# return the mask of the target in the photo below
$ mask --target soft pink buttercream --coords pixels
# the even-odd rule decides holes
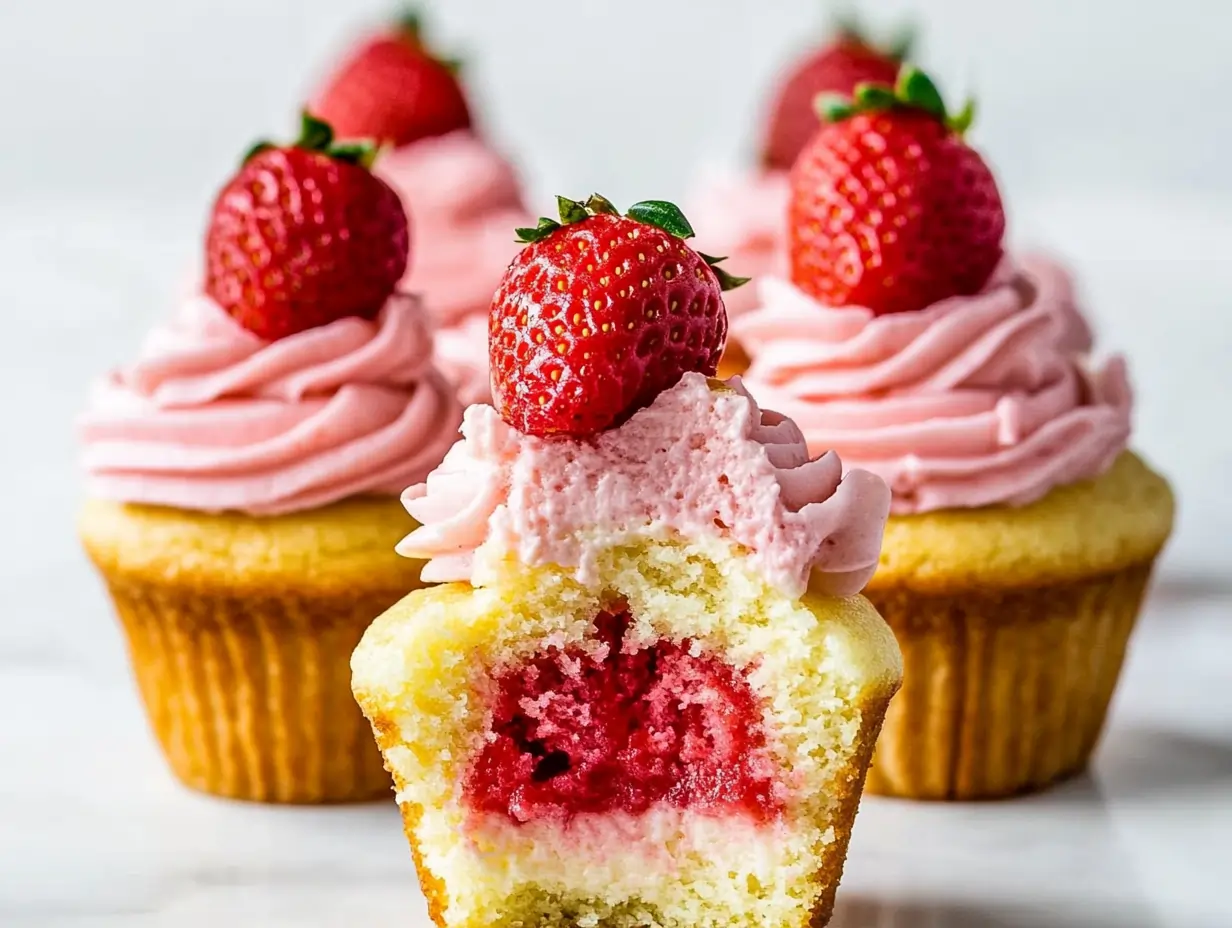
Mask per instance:
[[[408,488],[402,500],[421,526],[397,547],[401,554],[431,559],[422,573],[425,580],[484,582],[491,566],[512,558],[526,565],[552,564],[574,569],[582,582],[594,581],[597,560],[604,550],[641,538],[716,538],[739,544],[771,582],[798,596],[813,573],[827,591],[840,596],[858,592],[876,570],[889,499],[888,489],[877,476],[857,470],[842,478],[840,458],[830,452],[810,461],[801,433],[789,419],[760,408],[735,378],[731,390],[715,392],[701,375],[691,373],[620,427],[585,441],[539,439],[513,430],[487,405],[467,409],[460,440],[424,484]]]
[[[423,295],[426,307],[441,330],[439,347],[452,350],[439,354],[442,370],[458,383],[464,402],[479,402],[488,399],[486,319],[491,299],[507,266],[520,248],[515,239],[515,228],[534,224],[523,205],[518,180],[510,163],[467,130],[425,139],[388,153],[377,161],[377,172],[398,192],[406,207],[412,225],[410,261],[402,288]],[[485,326],[481,343],[472,338],[475,317],[481,317]]]
[[[392,296],[375,322],[352,317],[269,343],[241,327],[209,298],[197,295],[186,302],[174,319],[151,334],[137,363],[107,376],[94,390],[81,426],[88,491],[98,497],[206,511],[236,510],[262,515],[305,509],[364,493],[395,495],[408,484],[422,479],[442,458],[455,437],[462,414],[452,389],[431,363],[432,338],[416,297]]]
[[[756,279],[769,275],[786,277],[788,272],[786,228],[789,185],[787,173],[774,171],[738,173],[713,169],[703,173],[694,194],[690,199],[687,214],[696,233],[695,247],[706,254],[728,257],[723,266],[731,275],[754,278],[750,283],[724,294],[724,300],[729,316],[734,317],[757,307]]]
[[[746,378],[750,389],[797,420],[811,449],[835,449],[848,465],[863,467],[883,477],[894,491],[893,512],[903,513],[998,504],[1022,505],[1040,498],[1052,487],[1101,474],[1125,447],[1130,431],[1131,396],[1123,360],[1115,358],[1101,369],[1088,369],[1068,348],[1075,336],[1055,302],[1069,292],[1054,279],[1041,289],[1006,264],[980,295],[948,299],[920,312],[878,316],[861,307],[826,308],[784,280],[768,278],[760,286],[764,306],[734,322],[733,331],[754,360]]]

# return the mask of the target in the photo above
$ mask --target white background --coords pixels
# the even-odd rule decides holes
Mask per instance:
[[[253,138],[291,132],[298,103],[353,30],[384,15],[385,4],[334,0],[0,0],[0,517],[0,924],[74,924],[103,909],[143,924],[294,924],[329,911],[330,873],[346,872],[347,905],[374,924],[402,924],[380,900],[413,906],[395,821],[328,813],[315,826],[281,812],[250,812],[183,797],[159,766],[140,721],[117,633],[72,534],[78,491],[71,422],[92,376],[134,353],[141,332],[169,308],[195,259],[208,199]],[[1226,798],[1232,767],[1229,743],[1176,732],[1204,710],[1207,728],[1229,732],[1227,650],[1232,436],[1232,4],[1221,0],[926,0],[867,3],[870,18],[889,27],[911,12],[925,24],[922,57],[953,99],[977,90],[981,109],[972,137],[997,169],[1010,209],[1013,240],[1052,247],[1074,264],[1104,348],[1127,351],[1139,393],[1136,442],[1179,488],[1181,525],[1166,558],[1163,583],[1103,767],[1108,800],[1058,807],[1094,860],[1113,849],[1112,869],[1085,871],[1042,838],[1021,883],[989,858],[1017,832],[1000,818],[980,824],[974,846],[950,845],[961,862],[927,879],[894,855],[903,822],[877,804],[862,819],[849,869],[858,904],[847,923],[860,928],[860,891],[879,899],[887,871],[910,898],[865,920],[883,926],[1214,925],[1213,907],[1219,822],[1228,834],[1229,806],[1125,805],[1134,788],[1182,771],[1186,802],[1214,783]],[[484,126],[519,163],[539,209],[557,192],[579,195],[597,188],[621,204],[647,197],[682,198],[702,162],[738,163],[753,149],[770,80],[789,54],[810,44],[825,20],[820,0],[438,0],[430,16],[441,47],[462,52]],[[1128,914],[1103,922],[994,917],[961,867],[974,864],[1015,913],[1041,899],[1028,872],[1080,899],[1090,884],[1111,900],[1132,890]],[[962,818],[919,811],[923,844]],[[371,827],[381,836],[337,857],[348,833]],[[962,897],[951,910],[923,902],[947,888]],[[287,898],[261,895],[281,879],[291,887]],[[1096,832],[1072,823],[1095,813]]]

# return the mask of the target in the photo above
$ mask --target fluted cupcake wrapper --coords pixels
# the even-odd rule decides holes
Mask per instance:
[[[288,594],[257,596],[183,590],[123,577],[106,577],[127,640],[133,667],[149,719],[173,772],[189,787],[219,796],[276,803],[325,803],[369,800],[388,795],[392,784],[350,688],[349,658],[369,622],[399,597],[395,594],[358,593],[353,599],[322,600]]]
[[[922,799],[993,799],[1037,790],[1085,770],[1097,744],[1153,566],[1153,560],[1107,574],[1061,584],[1014,590],[977,589],[949,595],[927,595],[893,587],[865,591],[897,635],[904,659],[904,685],[888,710],[866,786],[871,793]]]

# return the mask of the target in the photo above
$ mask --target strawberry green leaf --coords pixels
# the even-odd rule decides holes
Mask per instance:
[[[299,138],[294,142],[295,147],[312,151],[326,151],[334,139],[334,132],[329,123],[314,116],[305,109],[301,115],[301,128]]]
[[[711,268],[719,282],[721,290],[725,292],[736,289],[748,283],[752,279],[748,277],[738,277],[730,274],[722,268],[711,264]]]
[[[561,224],[566,225],[583,221],[589,217],[585,206],[581,203],[562,196],[556,197]]]
[[[963,107],[959,112],[947,120],[947,125],[956,133],[961,136],[968,130],[974,120],[976,108],[975,102],[973,98],[968,98]]]
[[[271,142],[267,140],[259,140],[250,147],[244,155],[241,163],[245,164],[252,159],[263,152],[274,149],[276,146]]]
[[[461,57],[451,56],[442,56],[435,59],[440,64],[453,75],[457,77],[462,74],[465,67],[465,61]]]
[[[547,217],[541,217],[536,227],[532,228],[516,228],[516,241],[523,244],[536,242],[541,240],[560,228],[561,224]]]
[[[335,159],[370,169],[379,153],[379,146],[372,140],[364,139],[341,142],[330,145],[326,153],[331,157]]]
[[[840,122],[852,116],[857,112],[857,108],[853,102],[844,95],[824,93],[818,95],[814,102],[814,107],[820,119],[827,123]]]
[[[944,100],[933,81],[922,71],[910,65],[905,65],[899,74],[895,89],[898,100],[904,104],[925,110],[945,120],[947,116]]]
[[[587,200],[584,205],[588,213],[592,215],[606,214],[611,215],[619,215],[619,211],[614,206],[608,199],[594,192]]]
[[[682,239],[693,237],[695,233],[687,219],[676,205],[667,201],[649,200],[637,203],[630,207],[626,214],[628,218],[660,228]]]
[[[863,82],[854,87],[854,102],[859,110],[869,110],[890,109],[899,103],[893,88],[882,84]]]

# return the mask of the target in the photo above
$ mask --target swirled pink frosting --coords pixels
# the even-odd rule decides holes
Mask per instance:
[[[432,336],[416,297],[392,296],[375,321],[347,318],[270,343],[244,329],[207,297],[195,294],[169,323],[151,333],[137,363],[107,375],[95,388],[80,426],[88,491],[97,497],[205,511],[237,510],[261,516],[311,508],[358,494],[395,494],[436,467],[455,438],[462,412],[451,387],[432,365]]]
[[[746,379],[750,389],[797,420],[811,449],[835,449],[847,464],[882,475],[894,492],[893,512],[900,513],[1001,504],[1022,505],[1042,497],[1053,487],[1101,474],[1125,447],[1130,433],[1131,395],[1123,359],[1114,358],[1101,368],[1090,368],[1067,347],[1072,337],[1055,302],[1066,292],[1057,286],[1038,287],[1006,263],[980,295],[947,299],[920,312],[878,316],[861,307],[827,308],[782,279],[765,279],[760,286],[764,306],[734,322],[733,330],[753,359]]]
[[[711,169],[703,172],[690,199],[687,214],[696,233],[695,247],[706,254],[728,257],[723,266],[731,275],[754,278],[751,283],[723,294],[729,317],[735,317],[757,306],[756,279],[769,275],[786,277],[788,273],[786,230],[789,185],[787,173],[777,171],[738,173]]]
[[[518,252],[514,229],[534,224],[523,204],[518,180],[510,163],[469,131],[459,131],[445,136],[425,139],[392,151],[377,161],[376,171],[400,194],[410,216],[412,253],[402,288],[422,295],[427,308],[439,327],[438,360],[445,373],[457,382],[464,402],[483,402],[488,398],[486,319],[491,299],[507,266]],[[475,338],[475,318],[483,319],[482,339]]]
[[[597,435],[590,441],[546,440],[522,434],[504,423],[489,405],[468,408],[459,441],[425,483],[409,488],[402,497],[407,509],[422,525],[397,547],[401,554],[428,559],[422,577],[433,581],[466,580],[481,586],[496,566],[510,558],[529,566],[551,564],[574,569],[582,583],[596,580],[596,563],[605,550],[643,538],[719,539],[738,544],[771,582],[797,596],[807,587],[811,573],[824,590],[839,596],[857,593],[875,571],[890,500],[887,486],[876,476],[855,469],[843,477],[840,459],[832,452],[810,460],[802,434],[788,418],[761,409],[735,378],[727,390],[714,391],[704,376],[691,373],[618,428]]]

